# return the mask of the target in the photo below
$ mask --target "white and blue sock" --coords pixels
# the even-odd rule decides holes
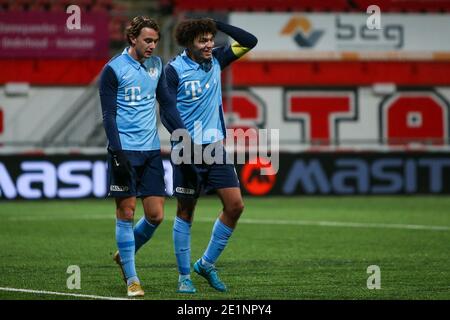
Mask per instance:
[[[158,225],[154,225],[149,222],[144,216],[137,222],[134,228],[135,250],[136,253],[152,236]]]
[[[173,236],[174,246],[178,269],[180,275],[185,276],[190,274],[190,236],[191,238],[190,230],[192,224],[176,216],[173,227]]]
[[[232,235],[233,229],[227,226],[221,222],[219,218],[218,218],[215,223],[213,227],[211,238],[207,248],[204,253],[201,260],[203,266],[208,268],[215,263],[226,246],[231,235]]]
[[[136,271],[135,266],[135,243],[133,229],[133,222],[124,220],[116,219],[116,240],[119,251],[119,253],[127,282],[128,286],[132,282],[139,282]]]
[[[179,278],[178,281],[181,282],[187,279],[191,280],[189,279],[191,279],[190,274],[182,275],[184,274],[179,274]]]

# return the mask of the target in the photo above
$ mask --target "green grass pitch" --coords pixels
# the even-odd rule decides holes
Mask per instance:
[[[192,277],[198,291],[194,296],[176,294],[177,272],[171,232],[176,202],[169,198],[165,205],[165,219],[151,240],[137,253],[137,271],[146,292],[145,299],[279,299],[283,300],[318,299],[450,299],[450,198],[425,196],[397,197],[372,197],[340,197],[244,198],[246,208],[228,246],[217,263],[221,278],[229,286],[229,293],[220,293],[209,287],[205,280],[193,273]],[[120,277],[118,267],[112,262],[112,254],[115,250],[115,221],[113,200],[46,201],[0,202],[0,287],[115,297],[125,297],[126,289]],[[202,254],[208,243],[213,222],[221,208],[219,200],[215,197],[200,198],[192,229],[192,263]],[[0,290],[0,299],[80,299],[74,296],[62,296]],[[368,290],[367,285],[367,267],[376,264],[380,269],[381,289]],[[66,283],[70,275],[66,272],[69,265],[78,265],[81,271],[81,289],[68,289]],[[144,212],[139,202],[135,217],[140,218]]]

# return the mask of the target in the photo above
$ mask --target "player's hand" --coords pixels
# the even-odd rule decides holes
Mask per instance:
[[[123,182],[129,181],[131,177],[132,168],[130,163],[123,151],[121,150],[111,151],[113,150],[108,149],[108,152],[111,154],[112,158],[112,169],[114,173],[114,176],[119,180]]]

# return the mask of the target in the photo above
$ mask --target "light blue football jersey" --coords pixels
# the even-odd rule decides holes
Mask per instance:
[[[169,63],[175,70],[178,76],[177,97],[177,108],[184,123],[195,143],[200,144],[204,144],[213,143],[222,140],[226,135],[222,104],[221,79],[221,67],[217,58],[213,55],[211,62],[211,68],[207,71],[198,63],[190,59],[185,51]]]
[[[156,56],[152,56],[144,61],[142,64],[131,57],[128,53],[128,47],[121,54],[111,60],[107,65],[112,68],[116,76],[118,84],[117,93],[117,112],[116,121],[121,145],[123,150],[147,151],[160,149],[160,144],[157,127],[156,108],[156,91],[162,71],[162,62],[160,58]]]

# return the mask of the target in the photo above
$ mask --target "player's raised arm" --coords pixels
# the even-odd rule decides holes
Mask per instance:
[[[254,35],[247,31],[235,26],[219,21],[215,21],[216,26],[218,30],[226,34],[231,37],[235,41],[229,46],[223,48],[219,48],[214,51],[214,56],[218,59],[222,69],[223,69],[232,62],[238,59],[255,47],[258,41]]]

